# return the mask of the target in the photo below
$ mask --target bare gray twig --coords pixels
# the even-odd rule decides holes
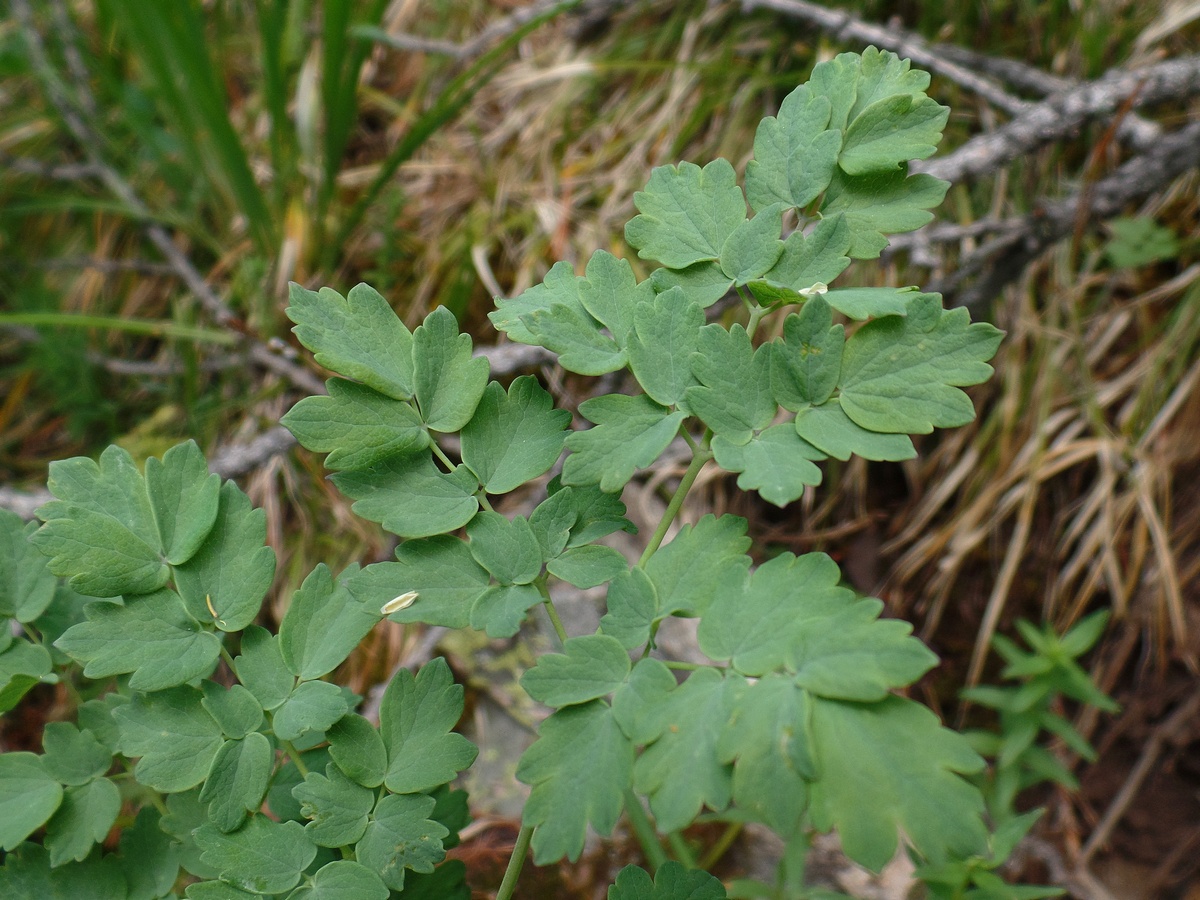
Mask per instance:
[[[1012,160],[1069,135],[1088,121],[1110,117],[1126,102],[1137,108],[1167,101],[1181,101],[1200,94],[1200,54],[1162,62],[1136,71],[1116,70],[1093,82],[1083,84],[1038,103],[995,131],[977,136],[946,156],[912,164],[912,171],[925,172],[952,182],[991,173]],[[1157,150],[1157,141],[1148,152]]]
[[[982,309],[1008,284],[1020,275],[1026,265],[1047,248],[1071,234],[1081,214],[1092,220],[1103,220],[1160,190],[1176,178],[1200,164],[1200,122],[1195,122],[1162,138],[1152,150],[1128,160],[1113,173],[1070,197],[1043,205],[1024,218],[1016,220],[1012,229],[1001,233],[964,259],[953,274],[931,284],[929,288],[946,294],[952,303],[974,309]]]
[[[830,9],[804,0],[743,0],[743,9],[748,11],[758,8],[768,9],[809,23],[845,42],[874,45],[907,57],[920,66],[973,92],[998,109],[1015,116],[1028,112],[1032,106],[1028,101],[1012,95],[980,72],[1043,95],[1069,90],[1074,86],[1072,82],[1050,75],[1023,63],[991,57],[968,49],[946,44],[930,44],[914,33],[898,27],[883,27],[866,21],[847,11]],[[1140,149],[1148,148],[1162,131],[1157,124],[1131,115],[1122,126],[1118,135]]]
[[[815,25],[838,40],[850,43],[870,44],[908,58],[918,66],[940,75],[973,92],[997,108],[1012,115],[1027,109],[1027,102],[1006,92],[994,82],[944,57],[917,35],[899,28],[881,26],[869,23],[846,11],[832,9],[802,0],[742,0],[743,10],[768,9]]]

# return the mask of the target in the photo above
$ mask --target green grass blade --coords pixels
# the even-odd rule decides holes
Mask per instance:
[[[344,152],[357,119],[357,90],[361,69],[371,49],[371,44],[360,41],[351,41],[351,33],[359,26],[373,27],[379,25],[388,0],[370,0],[360,18],[352,25],[356,4],[350,0],[326,0],[323,6],[321,95],[325,126],[323,138],[322,179],[319,191],[318,214],[322,220],[332,195]]]
[[[117,21],[159,99],[159,111],[170,124],[182,149],[218,192],[227,196],[249,223],[252,235],[261,252],[274,253],[276,228],[266,201],[249,167],[247,156],[228,114],[228,101],[208,51],[205,24],[193,0],[182,0],[169,4],[145,3],[140,0],[110,0]]]
[[[534,30],[563,12],[578,4],[581,0],[567,0],[526,23],[509,35],[495,47],[483,54],[470,66],[450,83],[431,108],[418,118],[380,166],[377,176],[356,202],[341,224],[336,240],[326,246],[339,249],[345,244],[381,191],[402,164],[411,158],[422,145],[444,125],[454,118],[503,65],[508,51]],[[370,40],[371,32],[354,30],[353,34],[365,43]]]
[[[231,346],[237,343],[239,337],[232,333],[178,324],[171,322],[64,313],[0,313],[0,326],[56,326],[80,328],[98,328],[113,331],[120,331],[135,334]]]

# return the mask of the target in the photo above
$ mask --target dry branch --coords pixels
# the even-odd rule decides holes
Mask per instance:
[[[1028,112],[1034,105],[1007,92],[980,72],[1006,81],[1014,86],[1043,96],[1070,90],[1075,86],[1073,82],[1049,74],[1020,62],[988,56],[969,49],[941,43],[930,44],[915,33],[894,26],[884,27],[867,22],[847,11],[830,9],[802,0],[743,0],[743,10],[768,9],[813,25],[846,43],[871,44],[909,58],[916,64],[973,92],[998,109],[1015,116]],[[1149,148],[1162,132],[1158,124],[1130,115],[1117,135],[1139,149]]]
[[[1180,102],[1200,94],[1200,54],[1159,63],[1136,71],[1114,71],[1095,81],[1083,84],[1033,105],[1026,111],[995,131],[975,137],[949,155],[912,165],[913,171],[924,172],[952,182],[992,173],[1010,161],[1070,135],[1086,122],[1113,116],[1125,103],[1134,108],[1170,101]],[[1147,153],[1158,150],[1157,140]]]
[[[954,304],[976,309],[983,307],[1023,271],[1025,266],[1047,248],[1071,234],[1081,217],[1091,220],[1110,218],[1125,208],[1163,189],[1174,179],[1200,164],[1200,122],[1196,122],[1162,138],[1152,150],[1128,160],[1112,174],[1065,199],[1046,204],[1014,223],[1014,227],[989,241],[965,258],[953,274],[931,284],[929,288],[948,295]]]

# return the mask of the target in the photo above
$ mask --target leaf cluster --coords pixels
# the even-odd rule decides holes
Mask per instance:
[[[916,453],[910,436],[969,422],[975,412],[963,388],[986,380],[1001,333],[917,289],[829,288],[853,260],[877,257],[888,235],[924,225],[946,186],[907,167],[933,153],[948,111],[923,93],[930,79],[890,53],[871,50],[826,61],[760,125],[742,183],[727,160],[655,168],[625,233],[640,258],[661,264],[640,279],[633,263],[600,250],[579,274],[562,262],[521,296],[499,302],[491,321],[512,339],[552,350],[564,368],[587,376],[626,371],[633,391],[594,396],[578,408],[591,427],[579,431],[534,376],[499,384],[444,307],[410,331],[378,292],[362,284],[342,294],[292,285],[288,313],[297,337],[331,373],[327,394],[301,399],[282,420],[305,448],[321,453],[355,512],[399,537],[394,559],[335,574],[318,565],[294,595],[276,635],[254,624],[275,569],[262,515],[231,482],[222,485],[190,442],[139,468],[124,450],[53,464],[42,527],[25,531],[1,519],[0,547],[21,574],[0,584],[0,600],[34,640],[13,639],[5,703],[70,659],[107,688],[79,706],[78,721],[48,728],[45,754],[0,755],[0,846],[11,851],[0,874],[4,896],[49,896],[84,878],[112,885],[111,897],[163,898],[188,878],[187,898],[466,897],[461,864],[442,861],[466,820],[465,797],[448,785],[475,760],[475,748],[454,731],[464,700],[444,660],[395,675],[384,693],[378,728],[355,712],[358,699],[326,679],[381,618],[514,636],[536,606],[551,611],[554,582],[605,590],[605,612],[596,633],[567,636],[522,676],[525,691],[552,710],[515,772],[531,791],[522,818],[538,864],[580,857],[589,827],[606,836],[626,811],[674,833],[701,817],[764,823],[788,840],[836,827],[850,857],[878,869],[903,841],[935,867],[985,852],[984,798],[970,777],[985,760],[923,705],[899,695],[937,662],[905,623],[881,617],[883,603],[851,592],[826,554],[781,555],[755,566],[744,519],[706,516],[663,541],[700,467],[712,463],[780,507],[820,482],[825,459],[905,460]],[[687,475],[636,566],[602,539],[632,530],[619,491],[680,437],[693,452]],[[654,877],[633,868],[620,874],[610,898],[723,897],[724,889],[705,873],[665,864]],[[695,618],[703,665],[660,658],[655,635],[667,617]],[[136,846],[113,853],[96,848],[124,808],[138,809],[128,834],[155,845],[153,874],[131,875]],[[69,589],[78,620],[40,635],[35,626]],[[503,516],[494,501],[517,490],[538,500],[527,515]],[[710,322],[707,310],[731,293],[743,314]],[[771,317],[775,338],[762,342],[758,326]],[[44,847],[25,841],[44,825]]]
[[[353,712],[359,698],[323,678],[340,665],[383,614],[356,601],[344,583],[359,570],[355,565],[336,580],[322,564],[303,582],[275,634],[253,624],[274,575],[275,556],[265,545],[265,517],[236,486],[211,475],[197,446],[188,441],[138,469],[125,451],[110,447],[97,463],[82,458],[51,464],[50,486],[55,499],[40,509],[41,528],[0,516],[0,548],[4,552],[3,612],[22,624],[22,638],[6,627],[4,706],[9,709],[31,685],[81,665],[81,690],[96,695],[79,703],[75,722],[50,722],[43,735],[43,753],[0,753],[0,845],[7,853],[0,874],[0,895],[16,899],[70,896],[141,900],[173,896],[181,883],[188,898],[268,897],[383,900],[408,885],[413,896],[467,897],[461,863],[442,863],[466,819],[465,794],[447,787],[476,757],[475,747],[453,731],[463,709],[463,694],[443,660],[393,678],[384,696],[378,728]],[[114,825],[122,829],[117,853],[101,847]],[[116,689],[99,694],[87,682]],[[27,841],[44,828],[41,844]]]

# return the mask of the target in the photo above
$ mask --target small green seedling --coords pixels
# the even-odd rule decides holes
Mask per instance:
[[[1051,750],[1037,743],[1044,734],[1060,741],[1068,750],[1091,762],[1097,757],[1089,742],[1058,712],[1063,697],[1110,713],[1118,710],[1117,704],[1099,689],[1076,661],[1096,643],[1108,622],[1108,611],[1099,611],[1082,620],[1060,638],[1049,626],[1039,630],[1024,620],[1016,625],[1031,650],[1025,651],[1001,634],[992,643],[1007,664],[1001,676],[1018,683],[1011,686],[982,686],[963,690],[963,699],[996,710],[999,718],[997,730],[974,730],[963,733],[979,753],[993,761],[986,772],[978,776],[993,830],[988,854],[943,863],[919,865],[916,873],[937,900],[1030,900],[1063,895],[1062,889],[1026,885],[1008,886],[996,872],[1040,818],[1042,809],[1019,813],[1016,804],[1018,794],[1040,783],[1054,782],[1071,791],[1079,789],[1078,781]]]
[[[528,848],[539,866],[581,856],[589,829],[606,836],[627,816],[655,874],[629,867],[609,890],[609,900],[726,897],[722,883],[697,868],[681,831],[697,820],[766,824],[790,847],[776,884],[741,884],[756,896],[803,898],[802,853],[813,831],[837,830],[849,857],[878,869],[904,844],[933,866],[987,852],[981,756],[923,705],[900,694],[937,663],[904,622],[879,618],[884,604],[848,590],[828,555],[785,553],[755,567],[745,519],[708,515],[665,539],[702,467],[715,465],[780,507],[821,481],[824,459],[906,460],[916,454],[910,435],[966,424],[975,414],[963,387],[987,380],[1001,333],[915,288],[831,288],[853,259],[875,259],[891,235],[925,225],[948,185],[907,166],[934,153],[949,111],[924,94],[930,78],[889,53],[871,50],[826,61],[760,125],[742,183],[727,160],[655,168],[625,232],[639,262],[597,251],[580,274],[562,261],[530,290],[499,303],[491,322],[511,339],[553,350],[564,369],[587,376],[627,372],[624,390],[587,399],[578,411],[592,426],[578,430],[535,377],[497,383],[447,309],[436,309],[411,333],[380,294],[362,284],[343,295],[293,286],[289,311],[298,339],[332,372],[327,395],[302,399],[283,419],[304,447],[321,453],[356,513],[402,538],[393,560],[334,573],[319,565],[293,597],[276,635],[255,624],[275,570],[262,515],[232,483],[220,483],[190,442],[139,468],[122,449],[52,464],[42,526],[30,534],[6,521],[3,613],[21,624],[2,656],[5,703],[56,673],[81,694],[76,720],[47,726],[44,752],[0,755],[0,895],[18,900],[70,894],[80,884],[91,898],[354,900],[469,897],[461,862],[445,860],[468,816],[465,794],[450,787],[477,750],[455,731],[464,696],[442,659],[396,676],[385,691],[378,726],[356,713],[358,698],[326,679],[381,618],[515,636],[537,607],[547,611],[562,645],[524,673],[523,688],[552,710],[516,769],[530,792],[512,862],[497,897],[512,898]],[[602,539],[632,529],[619,492],[679,438],[691,461],[634,566]],[[566,634],[552,602],[555,581],[606,591],[604,618],[594,634]],[[668,617],[696,618],[704,664],[661,658],[655,636]],[[527,517],[499,515],[495,500],[518,489],[543,497]],[[705,312],[728,296],[741,305],[717,318]]]

